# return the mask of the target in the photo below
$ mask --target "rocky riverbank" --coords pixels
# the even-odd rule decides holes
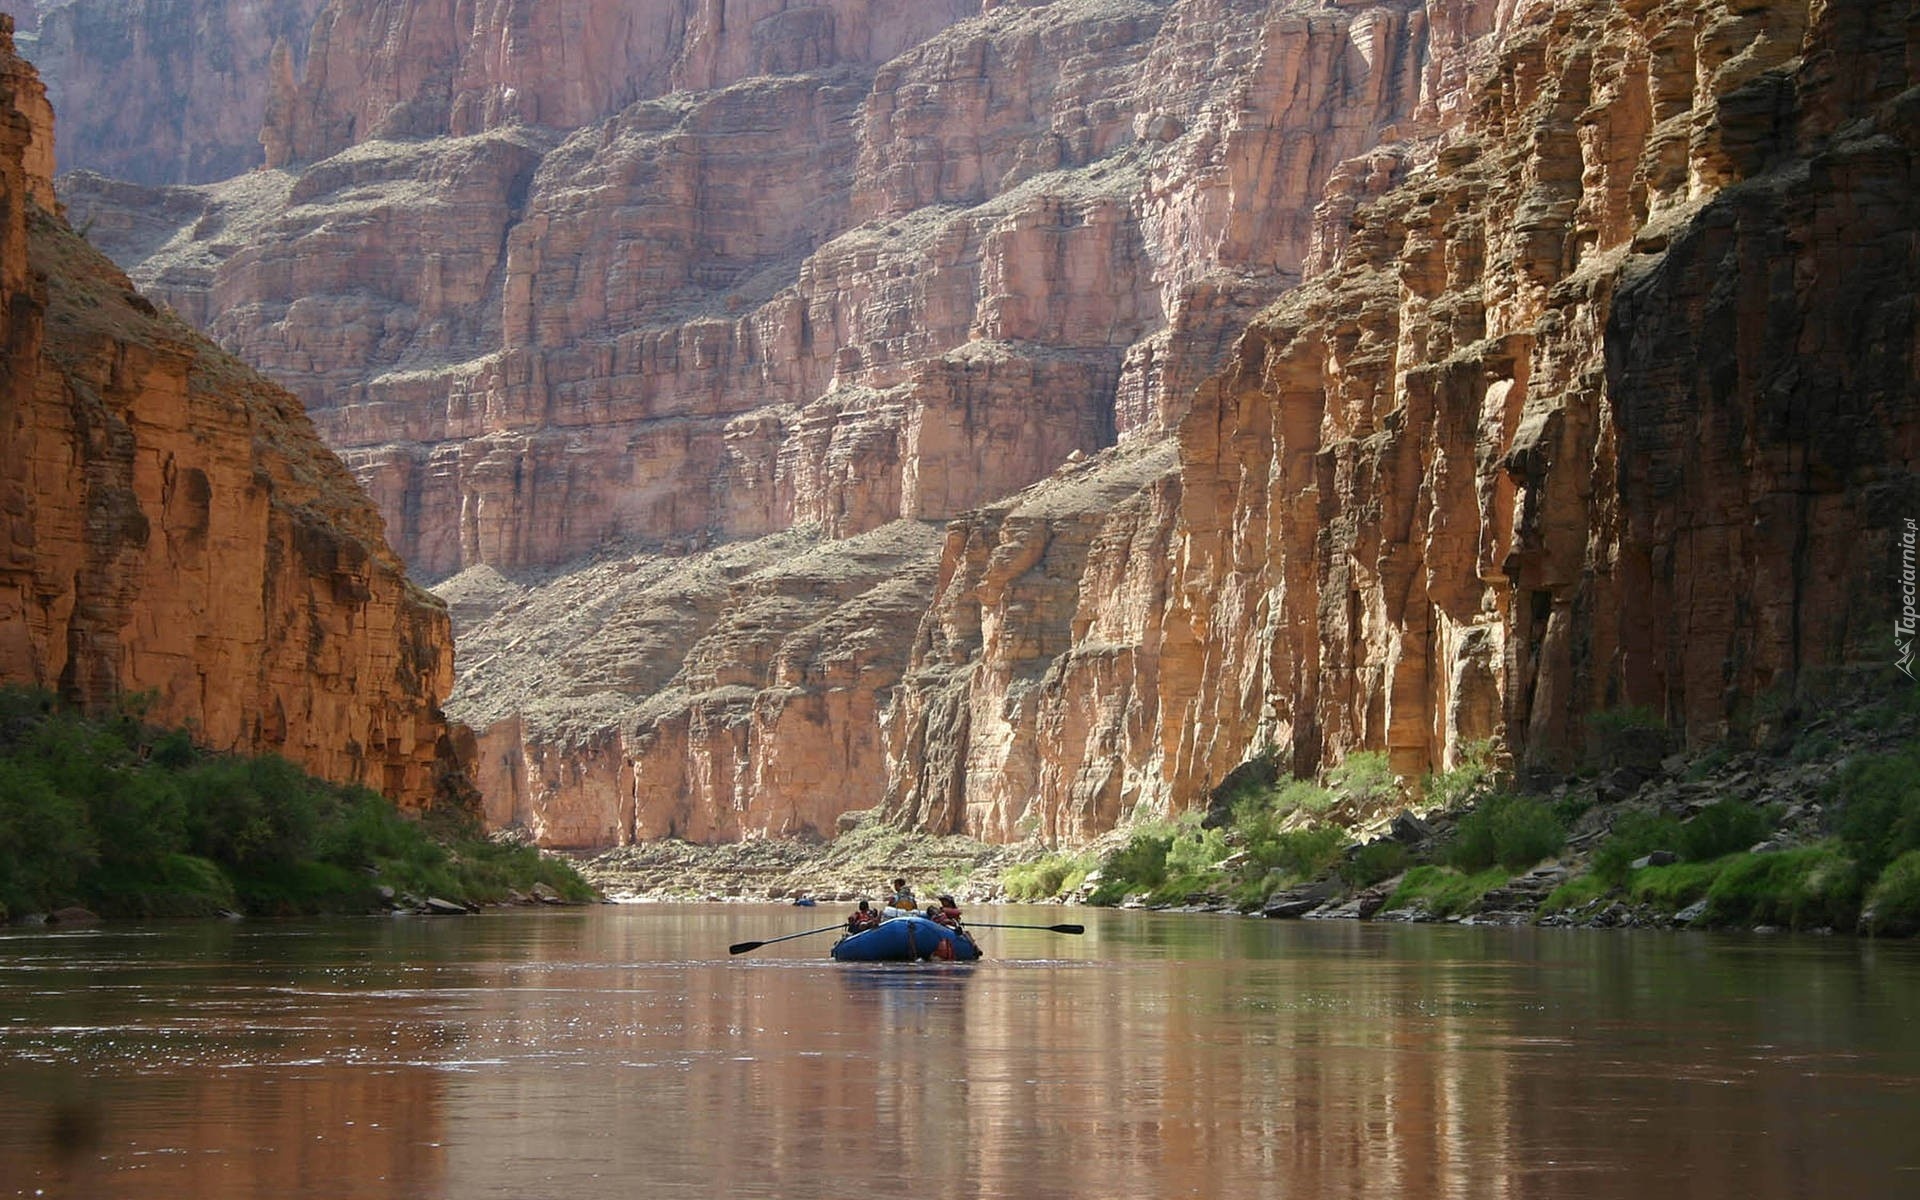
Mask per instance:
[[[892,878],[906,877],[923,896],[949,891],[966,904],[1002,898],[1001,875],[1007,867],[1041,856],[1045,849],[1037,845],[992,845],[961,836],[943,836],[903,830],[885,824],[869,813],[852,813],[843,818],[836,838],[824,841],[757,839],[715,846],[667,839],[621,847],[577,863],[580,873],[611,900],[779,901],[803,897],[839,901],[881,897]]]
[[[950,891],[964,902],[1047,899],[1187,911],[1233,911],[1279,919],[1354,919],[1607,928],[1730,927],[1894,934],[1911,932],[1897,912],[1873,902],[1920,836],[1901,813],[1919,813],[1920,693],[1908,688],[1767,715],[1737,737],[1697,752],[1670,751],[1666,733],[1643,714],[1620,714],[1596,731],[1589,767],[1562,779],[1532,779],[1526,791],[1486,783],[1450,805],[1431,789],[1424,800],[1371,807],[1342,796],[1336,779],[1332,807],[1279,820],[1280,839],[1309,840],[1316,830],[1330,847],[1315,866],[1271,869],[1248,884],[1247,863],[1263,852],[1247,840],[1245,810],[1234,818],[1224,795],[1209,822],[1131,827],[1064,855],[1037,842],[1000,846],[895,829],[870,813],[850,814],[836,839],[813,843],[762,839],[718,847],[662,841],[612,850],[580,865],[583,874],[612,899],[777,901],[805,896],[838,902],[879,895],[894,876],[907,876],[921,892]],[[1511,845],[1515,813],[1535,815],[1556,847],[1530,858],[1474,866],[1462,843],[1486,834]],[[1150,886],[1125,882],[1141,847],[1160,840],[1163,859],[1182,857],[1175,845],[1213,846],[1217,857],[1188,876],[1170,870]],[[1034,894],[1035,865],[1062,862],[1056,895]],[[1259,785],[1284,794],[1285,780]]]

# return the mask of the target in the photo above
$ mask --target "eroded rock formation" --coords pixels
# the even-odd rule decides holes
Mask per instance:
[[[71,203],[141,280],[248,360],[294,388],[379,501],[407,561],[432,576],[482,566],[518,577],[634,543],[668,556],[806,529],[838,541],[963,515],[1123,439],[1162,437],[1250,314],[1301,276],[1326,180],[1390,129],[1438,120],[1437,89],[1485,39],[1480,15],[1435,28],[1416,3],[1349,11],[1287,0],[1063,0],[1050,4],[755,3],[447,7],[415,2],[386,13],[342,0],[320,16],[304,77],[276,103],[266,136],[276,168],[212,187],[140,193],[94,178],[73,181]],[[570,845],[670,828],[711,834],[830,829],[835,810],[876,805],[887,788],[885,713],[913,640],[903,631],[855,654],[886,660],[854,681],[857,704],[818,684],[815,720],[787,720],[735,745],[723,770],[713,736],[638,723],[654,687],[705,695],[705,669],[692,660],[630,691],[618,721],[599,687],[565,685],[601,725],[591,752],[551,709],[519,720],[479,699],[519,689],[475,652],[460,693],[499,750],[502,810]],[[737,636],[743,667],[723,674],[781,697],[791,686]],[[939,551],[923,538],[902,583],[930,602]],[[646,788],[691,814],[654,820]],[[858,763],[816,780],[795,766]]]
[[[955,524],[969,566],[947,573],[900,711],[925,714],[889,804],[924,823],[1008,837],[1024,817],[1070,836],[1138,803],[1188,803],[1258,750],[1307,773],[1359,748],[1385,748],[1408,775],[1450,763],[1468,741],[1498,736],[1523,763],[1569,765],[1582,755],[1592,712],[1644,705],[1681,737],[1710,741],[1760,724],[1838,670],[1886,668],[1900,515],[1920,507],[1920,389],[1911,282],[1919,265],[1914,10],[1861,3],[1742,5],[1533,5],[1501,33],[1499,58],[1468,81],[1458,123],[1432,145],[1395,147],[1394,185],[1354,206],[1314,253],[1329,268],[1250,324],[1227,371],[1198,390],[1178,435],[1178,467],[1106,514],[1089,566],[1067,584],[1035,554],[1073,525],[997,526],[991,512]],[[1037,588],[1014,634],[994,619]],[[1165,574],[1133,564],[1165,538]]]
[[[1491,736],[1531,764],[1576,757],[1592,710],[1645,704],[1694,739],[1739,728],[1763,693],[1786,705],[1822,670],[1879,661],[1894,515],[1915,502],[1913,5],[1844,0],[1430,0],[1361,5],[1258,0],[1064,0],[1024,4],[746,3],[387,5],[337,0],[266,124],[274,169],[214,186],[142,194],[78,179],[71,200],[142,281],[298,392],[377,498],[407,558],[447,584],[473,636],[459,702],[483,727],[494,816],[576,847],[673,832],[711,838],[827,831],[835,812],[881,804],[899,820],[993,837],[1085,838],[1137,810],[1184,806],[1261,751],[1304,773],[1367,746],[1414,775]]]
[[[451,644],[445,607],[409,583],[381,533],[380,519],[339,460],[322,446],[297,402],[134,292],[125,276],[54,215],[51,111],[33,71],[13,54],[11,17],[0,16],[0,320],[6,355],[0,374],[0,510],[6,525],[0,568],[0,680],[50,688],[94,707],[140,692],[152,695],[151,719],[191,728],[199,742],[219,750],[280,753],[329,779],[369,784],[411,808],[458,801],[470,787],[456,742],[436,703],[451,685]]]
[[[260,0],[244,4],[223,0],[0,0],[0,12],[14,13],[23,31],[19,52],[35,64],[61,121],[61,170],[86,169],[144,184],[201,183],[224,179],[265,162],[261,133],[277,77],[288,79],[305,58],[308,33],[325,0]]]

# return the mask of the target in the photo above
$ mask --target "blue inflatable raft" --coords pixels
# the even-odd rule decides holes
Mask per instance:
[[[981,957],[979,948],[970,937],[920,916],[904,916],[887,920],[874,928],[844,937],[832,947],[831,956],[839,962],[906,962],[938,958],[944,960],[971,962]]]

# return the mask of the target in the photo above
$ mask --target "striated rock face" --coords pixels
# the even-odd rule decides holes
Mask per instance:
[[[844,536],[896,519],[945,519],[1039,479],[1068,454],[1163,430],[1247,316],[1299,276],[1324,180],[1393,125],[1426,119],[1428,73],[1482,31],[1434,31],[1417,5],[1346,12],[1290,0],[1071,0],[977,11],[976,3],[681,3],[464,6],[457,20],[419,2],[381,18],[341,0],[322,15],[284,134],[287,167],[207,188],[142,195],[93,179],[73,180],[68,201],[143,283],[247,360],[291,386],[380,502],[402,555],[429,576],[483,563],[508,571],[567,563],[614,540],[754,537],[809,521]],[[561,84],[558,63],[587,61]]]
[[[276,73],[288,77],[304,59],[309,31],[325,0],[258,0],[240,5],[227,0],[0,0],[0,12],[13,13],[30,35],[21,37],[20,53],[36,64],[61,122],[61,169],[92,169],[120,179],[151,184],[208,182],[229,177],[266,161],[260,138]]]
[[[458,702],[483,728],[493,816],[575,847],[674,833],[710,838],[827,831],[834,813],[873,806],[932,829],[1078,841],[1137,811],[1188,806],[1255,753],[1308,773],[1357,748],[1385,748],[1408,775],[1452,763],[1465,743],[1498,736],[1524,764],[1577,757],[1592,710],[1645,704],[1688,738],[1716,737],[1808,692],[1826,671],[1888,662],[1892,540],[1915,497],[1914,5],[1845,0],[1437,0],[1368,6],[1259,0],[1089,0],[971,5],[696,3],[435,6],[338,2],[267,124],[273,171],[157,195],[81,178],[69,200],[161,295],[295,388],[377,498],[407,558],[446,583],[471,641]]]
[[[528,588],[480,567],[443,585],[461,628],[465,667],[453,702],[480,727],[479,776],[490,824],[523,826],[547,845],[592,848],[670,836],[699,841],[730,841],[753,835],[831,837],[840,813],[872,805],[886,786],[890,766],[876,731],[916,626],[931,594],[940,541],[938,527],[901,521],[837,542],[806,528],[684,556],[635,555],[610,558]]]
[[[1920,370],[1912,318],[1917,241],[1915,11],[1863,4],[1594,4],[1524,9],[1451,107],[1456,123],[1433,147],[1398,145],[1335,175],[1309,264],[1322,273],[1251,323],[1227,371],[1200,387],[1178,433],[1176,465],[1123,500],[1036,522],[1017,519],[1064,489],[1119,483],[1124,463],[1107,463],[954,523],[944,573],[892,726],[902,765],[888,807],[924,825],[1007,837],[1026,827],[1071,840],[1133,808],[1189,805],[1250,755],[1272,749],[1294,771],[1311,772],[1358,748],[1385,748],[1407,775],[1450,764],[1466,742],[1498,736],[1522,762],[1564,766],[1582,754],[1588,713],[1626,705],[1647,706],[1683,738],[1716,739],[1763,723],[1838,671],[1887,665],[1900,521],[1920,507]]]
[[[0,323],[5,332],[5,371],[0,373],[0,507],[6,535],[0,558],[0,679],[50,688],[89,706],[150,692],[153,720],[192,727],[201,743],[220,750],[279,752],[328,779],[369,784],[411,808],[461,800],[468,783],[455,739],[436,704],[451,682],[451,645],[445,608],[409,583],[381,535],[380,520],[337,458],[321,445],[293,397],[262,380],[134,292],[125,277],[52,213],[51,113],[32,70],[13,54],[11,19],[0,15]]]
[[[297,393],[376,498],[408,563],[432,577],[485,569],[520,581],[586,557],[637,562],[805,530],[839,541],[964,515],[1121,440],[1162,439],[1252,312],[1297,280],[1313,246],[1314,206],[1329,179],[1389,130],[1437,120],[1433,88],[1485,39],[1490,16],[1434,24],[1417,3],[1348,11],[1295,0],[1067,0],[1035,5],[906,2],[370,5],[339,1],[319,17],[304,75],[276,101],[265,136],[273,169],[207,187],[140,192],[92,176],[70,179],[69,205],[154,292]],[[829,828],[836,812],[879,805],[888,791],[890,682],[905,670],[913,641],[905,629],[866,648],[859,703],[842,705],[829,678],[794,685],[745,639],[722,641],[748,657],[725,670],[690,659],[611,694],[585,682],[545,692],[582,715],[528,718],[480,699],[519,692],[515,674],[471,649],[458,705],[514,765],[495,772],[501,811],[573,846],[668,829],[714,837]],[[722,772],[716,719],[671,717],[651,696],[661,686],[705,696],[709,671],[782,701],[734,750],[750,765]],[[910,574],[922,604],[930,598],[936,559],[925,546]]]
[[[1477,79],[1462,127],[1433,161],[1360,215],[1339,267],[1250,328],[1231,371],[1200,393],[1180,436],[1185,494],[1180,603],[1198,650],[1242,691],[1200,688],[1173,720],[1210,731],[1172,775],[1217,779],[1253,745],[1272,742],[1304,768],[1353,748],[1386,746],[1404,771],[1449,762],[1463,742],[1498,733],[1523,761],[1564,764],[1581,752],[1586,714],[1622,705],[1645,705],[1685,737],[1718,738],[1751,721],[1762,697],[1788,705],[1827,668],[1884,665],[1896,520],[1920,499],[1920,385],[1910,283],[1916,263],[1914,19],[1863,3],[1541,6],[1510,31],[1496,70]]]
[[[368,140],[470,135],[516,123],[570,129],[611,116],[636,101],[671,93],[715,91],[746,79],[884,62],[981,6],[977,0],[487,0],[332,0],[315,23],[306,67],[297,84],[291,72],[276,80],[277,93],[262,136],[271,166],[316,161]]]

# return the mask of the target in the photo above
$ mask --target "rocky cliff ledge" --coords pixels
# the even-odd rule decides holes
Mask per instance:
[[[991,4],[595,2],[476,7],[451,26],[431,4],[333,0],[304,72],[266,117],[273,170],[159,195],[78,178],[71,201],[167,300],[294,387],[379,500],[408,559],[448,583],[464,624],[483,633],[460,687],[485,735],[497,814],[560,844],[827,831],[833,812],[871,807],[936,831],[1083,840],[1135,811],[1188,806],[1255,754],[1307,773],[1364,746],[1413,775],[1490,736],[1543,770],[1578,755],[1592,711],[1645,705],[1695,742],[1741,733],[1833,672],[1888,663],[1898,522],[1916,513],[1914,6],[1849,0],[1394,0],[1069,0]]]
[[[227,178],[266,161],[259,130],[277,79],[289,78],[305,60],[309,31],[325,0],[264,0],[242,4],[224,0],[0,0],[0,12],[14,13],[20,24],[19,52],[35,64],[61,121],[61,170],[88,169],[141,184],[202,183]]]
[[[0,318],[6,357],[0,377],[0,505],[6,536],[0,563],[0,679],[48,688],[93,707],[139,692],[152,696],[151,719],[191,728],[200,742],[220,750],[281,753],[326,779],[367,784],[416,809],[458,797],[470,784],[437,701],[451,685],[452,655],[446,609],[409,582],[381,534],[380,519],[338,459],[323,447],[293,396],[267,383],[133,291],[126,277],[53,213],[51,111],[32,69],[14,55],[12,19],[0,15]]]
[[[1072,841],[1140,805],[1188,805],[1256,752],[1307,775],[1358,749],[1386,749],[1406,775],[1454,763],[1467,743],[1497,737],[1524,766],[1566,766],[1583,755],[1593,712],[1636,705],[1694,744],[1755,734],[1849,670],[1890,668],[1902,522],[1920,510],[1920,376],[1912,281],[1920,268],[1915,9],[1912,5],[1685,3],[1523,5],[1451,105],[1457,120],[1436,140],[1381,147],[1380,188],[1330,192],[1312,258],[1326,268],[1249,325],[1227,370],[1196,391],[1170,466],[1123,500],[1063,519],[1046,511],[1060,485],[1085,491],[1138,466],[1111,454],[1036,489],[1014,510],[984,509],[953,524],[942,582],[890,726],[901,761],[889,808],[928,827],[1011,837],[1022,821]]]

